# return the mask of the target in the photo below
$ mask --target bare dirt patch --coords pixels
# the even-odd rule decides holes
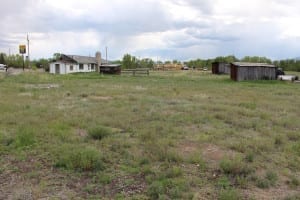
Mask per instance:
[[[215,170],[219,168],[219,165],[220,161],[226,157],[232,158],[235,154],[233,151],[220,148],[219,146],[212,144],[204,144],[202,147],[202,155],[205,161],[209,164],[209,168]]]
[[[199,151],[200,147],[199,149],[199,144],[193,141],[186,141],[182,142],[179,146],[180,151],[179,151],[182,156],[185,157],[195,153],[198,151]]]
[[[113,197],[117,194],[121,193],[125,195],[126,196],[131,196],[135,194],[139,194],[145,192],[147,186],[145,178],[143,174],[140,174],[136,175],[127,175],[129,176],[118,177],[112,180],[112,181],[109,185],[105,187],[103,193],[107,196]]]
[[[298,191],[289,189],[288,186],[282,185],[279,187],[267,189],[253,188],[245,190],[242,191],[243,195],[251,197],[255,199],[265,200],[284,199],[289,196],[298,195],[300,195],[300,192]]]
[[[78,136],[83,137],[87,137],[88,136],[88,132],[86,130],[82,129],[77,129],[77,131],[76,132]]]

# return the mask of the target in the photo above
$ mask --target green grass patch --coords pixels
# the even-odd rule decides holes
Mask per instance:
[[[66,146],[65,146],[60,149],[60,153],[57,160],[55,164],[55,167],[68,169],[68,170],[89,171],[94,171],[103,170],[104,168],[104,164],[101,153],[95,149],[91,147]]]
[[[97,140],[101,140],[106,137],[110,136],[113,132],[111,128],[106,127],[102,126],[95,126],[97,127],[93,127],[88,130],[88,135],[93,139]]]
[[[237,199],[241,195],[244,199],[249,197],[243,195],[257,192],[256,186],[263,188],[287,188],[293,192],[297,191],[300,169],[300,120],[298,112],[300,91],[299,84],[276,81],[253,81],[237,82],[231,81],[228,75],[216,76],[209,72],[191,71],[153,71],[146,77],[100,75],[96,73],[85,73],[64,75],[52,75],[45,73],[25,73],[0,77],[0,143],[1,167],[1,177],[11,177],[11,172],[17,172],[24,182],[11,185],[32,183],[32,188],[37,188],[37,197],[58,198],[50,194],[57,194],[56,176],[64,178],[62,184],[69,187],[60,187],[62,194],[80,199],[100,198],[107,199],[118,198],[133,199],[139,197],[147,199],[188,199],[200,197],[211,199]],[[288,170],[286,183],[276,179],[285,169]],[[30,170],[39,174],[46,174],[35,181],[36,176],[26,176]],[[273,169],[261,177],[255,177],[261,169]],[[129,184],[125,179],[137,174],[142,175]],[[40,183],[48,188],[39,190]],[[14,192],[13,187],[3,189]],[[78,181],[83,184],[73,184]]]
[[[35,134],[35,130],[28,127],[24,127],[26,128],[19,128],[17,131],[16,136],[14,140],[14,146],[17,148],[29,148],[33,146],[37,141]]]
[[[226,158],[222,160],[221,159],[220,166],[221,170],[226,174],[234,176],[238,176],[242,175],[246,176],[254,172],[254,170],[249,164],[244,161],[240,157],[236,157],[232,159]]]

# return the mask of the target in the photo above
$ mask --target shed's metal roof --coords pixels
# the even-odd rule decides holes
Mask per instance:
[[[96,58],[94,57],[83,56],[73,55],[65,55],[71,58],[78,63],[87,64],[92,64],[92,63],[96,64],[97,62],[96,63]]]
[[[243,67],[274,67],[276,66],[271,64],[265,63],[257,63],[241,62],[233,62],[232,64],[236,66]]]
[[[113,68],[115,67],[119,67],[122,65],[120,64],[101,64],[100,67],[109,67]]]
[[[64,55],[70,58],[76,62],[78,63],[85,64],[97,64],[97,61],[95,57],[86,56],[72,55]],[[102,59],[101,60],[102,63],[106,63],[106,60]]]

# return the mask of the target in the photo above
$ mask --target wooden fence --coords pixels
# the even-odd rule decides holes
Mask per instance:
[[[138,68],[134,69],[123,69],[121,72],[121,74],[126,74],[135,76],[140,75],[145,75],[149,76],[149,68]]]

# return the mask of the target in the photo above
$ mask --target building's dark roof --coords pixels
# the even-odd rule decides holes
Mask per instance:
[[[85,56],[73,55],[69,55],[61,54],[61,59],[65,59],[69,60],[73,62],[84,64],[97,64],[97,61],[95,57]],[[101,60],[102,63],[106,63],[106,60],[102,59]]]
[[[119,64],[104,64],[106,63],[100,65],[102,66],[99,67],[110,67],[113,68],[122,66]]]
[[[92,64],[92,63],[96,64],[97,62],[95,57],[82,56],[74,55],[65,55],[68,57],[72,59],[78,63],[87,64]]]
[[[232,64],[236,66],[243,67],[270,67],[272,68],[276,66],[271,64],[265,63],[257,63],[241,62],[233,62]]]

